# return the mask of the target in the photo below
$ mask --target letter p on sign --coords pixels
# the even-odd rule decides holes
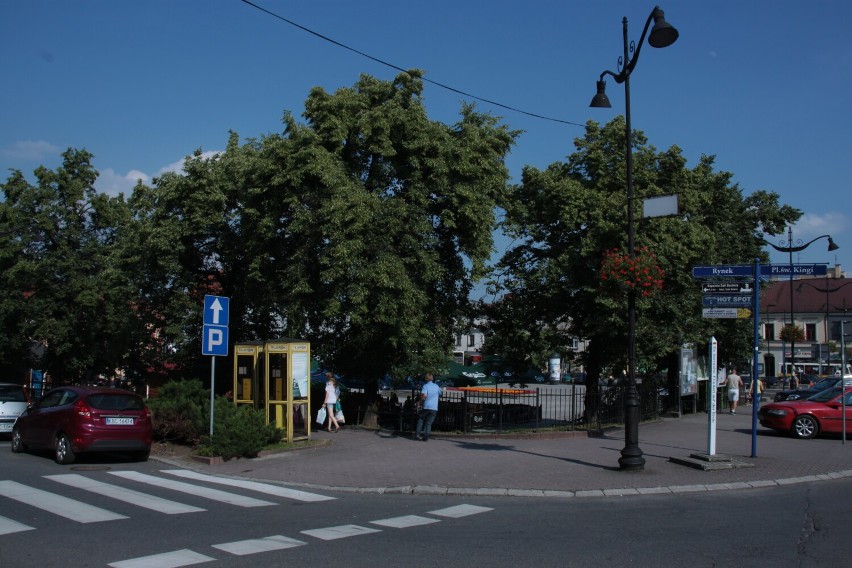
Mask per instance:
[[[203,334],[203,344],[202,355],[224,356],[228,356],[228,327],[224,326],[204,325]]]

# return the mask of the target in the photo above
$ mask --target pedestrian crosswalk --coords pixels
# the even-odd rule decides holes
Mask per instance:
[[[115,501],[168,515],[204,512],[204,508],[180,502],[180,495],[190,495],[218,503],[239,507],[265,507],[278,505],[279,501],[261,499],[232,491],[224,491],[207,485],[225,485],[233,489],[288,500],[315,502],[331,500],[335,497],[255,481],[216,477],[185,470],[162,470],[159,475],[120,470],[103,472],[89,476],[74,474],[45,475],[43,479],[56,483],[56,491],[49,490],[41,483],[26,484],[11,480],[0,480],[0,501],[5,498],[78,523],[94,523],[127,519],[129,516],[103,508],[105,499],[107,503]],[[0,536],[34,529],[36,528],[0,514]],[[64,495],[62,486],[81,490],[97,496],[98,506]],[[154,486],[159,494],[141,490]],[[195,482],[179,481],[172,477],[182,478]],[[134,485],[121,484],[121,479]]]
[[[406,529],[440,522],[444,519],[455,519],[487,512],[492,508],[466,504],[433,510],[420,515],[407,515],[370,521],[367,523],[379,527],[350,524],[303,530],[301,534],[308,538],[297,539],[281,535],[276,535],[244,540],[210,545],[210,548],[236,556],[246,556],[266,552],[271,552],[309,545],[317,541],[326,541],[363,536],[383,532],[384,528],[397,529]],[[173,568],[217,561],[217,558],[205,553],[187,549],[179,550],[112,562],[107,565],[113,568]]]
[[[25,524],[22,519],[35,525],[44,518],[23,513],[25,519],[8,518],[9,511],[20,513],[30,507],[79,523],[96,523],[127,519],[133,516],[133,507],[167,515],[203,513],[205,508],[181,502],[181,496],[190,496],[228,507],[271,507],[291,500],[311,503],[331,500],[335,497],[255,481],[207,475],[187,470],[161,470],[151,474],[128,470],[94,472],[84,475],[77,473],[46,475],[23,483],[11,480],[0,480],[0,547],[3,536],[42,528]],[[385,531],[432,525],[448,519],[456,519],[487,512],[493,509],[476,505],[462,504],[421,513],[376,519],[357,524],[310,528],[291,535],[273,534],[229,542],[199,545],[197,550],[181,549],[157,553],[142,557],[117,559],[107,565],[114,568],[170,568],[211,562],[222,559],[222,555],[245,556],[264,552],[271,553],[316,543],[376,534]],[[4,500],[15,500],[20,506],[11,508],[1,505]],[[97,506],[80,499],[90,493]],[[120,512],[108,510],[113,501]],[[253,493],[267,498],[261,499],[244,494]],[[228,490],[214,488],[209,485],[225,486]]]

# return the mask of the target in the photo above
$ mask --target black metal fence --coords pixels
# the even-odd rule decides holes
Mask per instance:
[[[553,429],[599,430],[605,427],[622,425],[624,420],[624,385],[600,385],[596,394],[589,394],[583,385],[565,385],[527,389],[492,388],[469,390],[445,390],[441,399],[437,416],[432,428],[437,431],[466,433]],[[379,427],[410,433],[416,428],[417,412],[409,405],[398,405],[382,398],[369,399],[365,394],[350,396],[344,403],[356,417],[357,423],[362,423],[368,412],[373,412]],[[645,387],[639,384],[640,419],[644,421],[656,419],[669,406],[666,391],[650,384]],[[411,391],[411,400],[416,400],[418,391]]]

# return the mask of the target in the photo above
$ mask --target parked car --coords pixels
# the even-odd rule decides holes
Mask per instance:
[[[792,434],[795,438],[810,439],[821,433],[838,433],[842,431],[842,420],[843,402],[840,387],[832,387],[803,400],[786,401],[769,403],[760,407],[758,417],[761,425],[779,432]],[[852,388],[845,388],[846,428],[847,433],[852,432]]]
[[[805,399],[834,386],[839,386],[841,378],[837,375],[819,380],[812,387],[803,387],[782,391],[775,394],[774,401],[778,402],[788,400],[794,400]],[[845,386],[852,386],[852,376],[847,375],[844,379]]]
[[[14,423],[18,416],[26,410],[30,400],[25,388],[22,385],[9,383],[0,383],[0,435],[11,434]]]
[[[139,461],[148,460],[152,439],[152,424],[150,414],[141,396],[126,390],[100,387],[80,387],[68,386],[56,388],[47,392],[44,397],[18,417],[13,427],[11,447],[13,452],[22,452],[32,447],[53,450],[56,463],[71,464],[78,454],[100,452],[129,452]]]

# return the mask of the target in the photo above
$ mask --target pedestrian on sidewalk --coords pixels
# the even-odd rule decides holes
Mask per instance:
[[[727,375],[726,382],[728,390],[728,399],[731,405],[730,414],[735,414],[739,399],[740,390],[743,386],[743,382],[741,378],[737,373],[736,368],[732,368],[731,373]]]
[[[327,380],[325,390],[325,395],[324,404],[326,408],[328,417],[327,428],[328,431],[332,433],[332,423],[336,429],[333,430],[335,433],[340,429],[339,424],[335,416],[335,407],[339,397],[340,391],[335,378],[332,372],[327,372],[326,375]]]
[[[751,394],[751,399],[753,404],[759,404],[764,390],[764,386],[762,382],[759,377],[753,380],[751,386],[750,390]]]
[[[415,432],[415,440],[428,441],[431,434],[431,427],[437,415],[439,398],[442,394],[442,389],[433,382],[433,375],[427,372],[424,377],[424,384],[421,390],[420,399],[422,402],[422,408],[419,412]]]

